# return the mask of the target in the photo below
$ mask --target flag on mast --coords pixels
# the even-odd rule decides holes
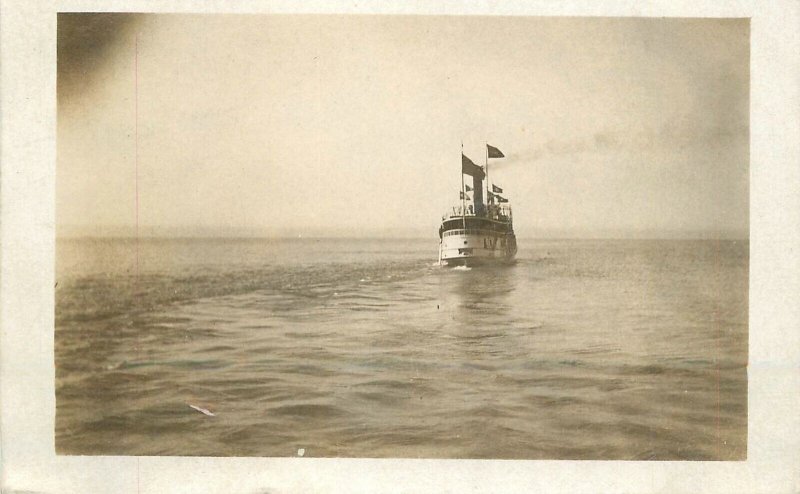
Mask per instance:
[[[462,153],[462,173],[475,177],[482,181],[485,176],[485,173],[482,167],[475,164],[471,159],[467,157]]]
[[[487,153],[488,151],[487,157],[490,158],[501,158],[505,157],[503,153],[497,148],[493,146],[487,144]]]

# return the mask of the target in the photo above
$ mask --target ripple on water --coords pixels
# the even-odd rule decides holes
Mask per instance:
[[[571,459],[745,459],[747,438],[747,250],[726,244],[550,241],[521,244],[520,262],[506,269],[444,270],[430,266],[436,243],[338,240],[284,241],[142,241],[142,261],[154,274],[134,278],[110,265],[99,273],[69,272],[56,289],[56,444],[60,454],[181,454],[295,456],[301,447],[307,456]],[[91,244],[70,265],[86,270],[92,255],[105,256],[105,247]],[[176,252],[195,252],[173,266]],[[213,411],[214,418],[197,412],[190,404]]]

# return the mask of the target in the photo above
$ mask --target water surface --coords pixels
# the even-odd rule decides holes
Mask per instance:
[[[502,268],[444,269],[435,266],[437,240],[358,240],[58,239],[57,248],[56,327],[56,447],[59,454],[295,456],[302,447],[306,456],[554,459],[745,459],[747,430],[747,317],[748,243],[723,241],[521,241],[517,265]],[[205,416],[189,404],[214,413]]]

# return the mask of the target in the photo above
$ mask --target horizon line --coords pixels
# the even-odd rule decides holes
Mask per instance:
[[[185,234],[177,235],[114,235],[68,234],[55,236],[55,240],[78,240],[89,239],[112,240],[263,240],[355,240],[359,239],[370,240],[426,240],[437,241],[436,236],[415,236],[403,235],[399,236],[383,235],[247,235],[189,235]],[[716,241],[714,240],[737,241],[750,240],[750,236],[674,236],[598,236],[516,236],[520,240],[579,240],[583,241],[602,240],[633,240],[638,241],[657,240]]]

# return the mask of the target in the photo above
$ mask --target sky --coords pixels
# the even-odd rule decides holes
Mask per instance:
[[[513,208],[516,235],[582,238],[605,237],[747,237],[749,229],[749,24],[747,19],[574,18],[466,16],[58,14],[56,221],[58,235],[195,235],[340,236],[435,236],[444,210],[459,202],[461,151],[483,166],[486,142],[502,150],[507,157],[489,162],[490,179],[503,188]]]

